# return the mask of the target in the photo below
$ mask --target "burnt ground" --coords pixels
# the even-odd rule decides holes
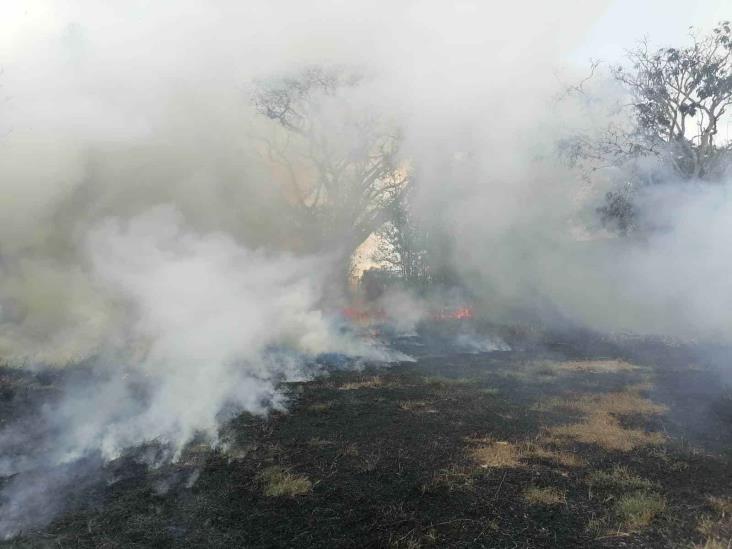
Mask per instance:
[[[287,385],[291,401],[289,413],[276,413],[266,418],[241,414],[225,428],[220,449],[192,443],[178,462],[151,468],[143,464],[139,452],[105,466],[98,478],[78,479],[78,488],[68,499],[67,510],[47,525],[0,544],[5,547],[706,547],[729,547],[732,534],[732,395],[723,377],[726,352],[642,341],[620,343],[580,338],[539,345],[514,345],[515,351],[435,354],[427,345],[416,362],[388,366],[375,364],[359,372],[340,372],[314,381]],[[55,390],[58,375],[29,374],[7,368],[0,370],[0,417],[6,423],[18,407]]]

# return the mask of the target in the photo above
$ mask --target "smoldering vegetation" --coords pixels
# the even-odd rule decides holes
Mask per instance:
[[[300,544],[288,526],[267,537],[257,529],[291,512],[304,543],[315,544],[344,532],[309,530],[323,502],[334,501],[331,520],[344,520],[338,485],[378,494],[351,518],[380,526],[363,538],[377,545],[472,544],[550,543],[539,515],[505,525],[500,500],[508,496],[510,509],[557,509],[564,545],[627,538],[638,545],[672,539],[716,542],[728,535],[724,474],[730,437],[720,421],[729,411],[727,358],[732,326],[729,172],[732,59],[729,22],[698,31],[676,45],[641,44],[617,64],[568,65],[565,60],[605,7],[604,1],[495,9],[477,2],[376,2],[367,8],[328,1],[314,6],[282,1],[111,7],[92,2],[8,7],[0,47],[0,319],[0,537],[32,544],[47,535],[68,542],[86,519],[83,545],[240,544],[255,546]],[[241,530],[231,516],[219,528],[194,501],[197,493],[218,511],[232,509],[252,517]],[[704,536],[689,512],[679,523],[664,522],[667,507],[688,505],[710,512]],[[675,492],[671,480],[688,470],[707,477],[697,495],[688,482]],[[194,520],[189,529],[172,510],[178,500]],[[462,497],[472,502],[471,517],[455,516]],[[418,484],[429,508],[407,493]],[[578,494],[597,485],[604,499]],[[699,445],[692,451],[676,444],[682,437]],[[669,478],[641,476],[655,466]],[[230,477],[240,484],[215,497]],[[158,518],[134,527],[151,508]],[[311,515],[295,506],[302,500],[313,504]],[[506,398],[491,400],[496,385]],[[397,492],[385,489],[396,474]],[[416,456],[429,455],[421,470]]]

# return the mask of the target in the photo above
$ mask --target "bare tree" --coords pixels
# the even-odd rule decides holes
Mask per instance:
[[[383,115],[358,107],[352,100],[363,80],[361,75],[340,67],[326,68],[315,66],[286,77],[256,82],[253,98],[256,111],[276,124],[274,133],[264,140],[266,155],[283,173],[294,214],[317,246],[342,249],[345,261],[349,261],[353,251],[386,221],[388,213],[408,184],[408,176],[399,159],[400,133]]]

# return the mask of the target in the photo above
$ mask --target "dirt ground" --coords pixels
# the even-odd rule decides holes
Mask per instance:
[[[388,366],[373,364],[358,372],[340,372],[309,382],[288,385],[289,411],[264,418],[241,414],[225,428],[219,449],[192,443],[178,462],[148,469],[136,454],[106,465],[100,478],[80,483],[66,510],[45,527],[4,543],[5,547],[406,547],[729,547],[732,540],[732,396],[724,378],[724,353],[656,342],[560,341],[538,345],[514,345],[513,351],[475,353],[435,353],[426,347],[417,361]],[[5,422],[30,394],[53,390],[54,376],[30,375],[7,368],[0,370],[0,416]]]

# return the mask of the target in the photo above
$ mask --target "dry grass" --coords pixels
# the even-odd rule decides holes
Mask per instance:
[[[614,509],[616,514],[620,518],[627,529],[634,530],[647,526],[659,515],[665,511],[666,507],[666,500],[658,494],[642,492],[636,492],[631,494],[627,494],[621,497],[617,502]]]
[[[431,407],[429,402],[421,400],[407,400],[399,402],[399,408],[404,411],[413,412],[431,413],[435,413],[438,411]]]
[[[703,535],[710,539],[714,539],[716,537],[714,535],[719,528],[719,521],[716,520],[709,516],[702,516],[699,520],[697,526],[697,530]]]
[[[383,387],[386,384],[381,376],[373,376],[369,377],[365,377],[358,380],[345,383],[338,388],[341,390],[349,390],[370,389],[374,389]]]
[[[340,448],[339,453],[340,456],[357,457],[361,454],[356,443],[346,443]]]
[[[334,405],[333,401],[326,401],[328,402],[323,402],[311,404],[312,405],[307,406],[307,410],[317,413],[323,413],[329,411]]]
[[[261,471],[256,478],[260,484],[264,495],[269,497],[296,496],[308,494],[312,488],[312,483],[306,476],[294,474],[284,468],[277,466],[272,466]]]
[[[582,457],[577,454],[572,452],[555,449],[548,446],[530,442],[525,444],[522,450],[522,455],[527,458],[531,458],[550,461],[562,466],[573,468],[582,467],[586,465],[586,461]]]
[[[422,493],[432,493],[440,491],[454,492],[460,490],[470,489],[473,485],[474,480],[470,470],[454,465],[435,473],[430,481],[422,486]]]
[[[657,446],[649,450],[649,455],[663,462],[663,466],[674,472],[683,471],[689,469],[689,463],[681,459],[678,459],[674,453],[670,452],[668,448],[661,446]]]
[[[618,420],[607,414],[595,413],[585,420],[577,423],[556,427],[549,430],[551,439],[559,441],[568,439],[587,444],[595,444],[607,450],[614,450],[627,452],[639,447],[651,445],[662,444],[666,438],[660,433],[643,431],[639,429],[631,429],[623,427]]]
[[[560,374],[563,373],[558,362],[547,360],[540,360],[527,362],[520,364],[511,364],[510,367],[500,367],[496,369],[496,373],[501,376],[532,384],[546,382],[548,378],[555,377]]]
[[[544,445],[534,442],[513,443],[506,441],[497,441],[488,438],[484,439],[466,439],[470,444],[477,445],[469,453],[470,457],[482,467],[525,467],[523,460],[535,459],[549,461],[564,467],[575,468],[586,466],[586,462],[578,455],[572,452],[556,449],[548,445]]]
[[[566,503],[565,493],[557,488],[553,487],[546,487],[528,486],[523,493],[523,497],[529,504],[536,505],[554,505]]]
[[[608,521],[606,517],[594,517],[588,521],[586,528],[589,534],[594,538],[598,538],[606,535],[609,529],[608,526]]]
[[[713,496],[708,498],[708,501],[711,507],[723,518],[728,516],[732,516],[732,498],[722,497],[715,497]]]
[[[621,360],[588,360],[568,361],[536,360],[521,364],[517,369],[515,365],[509,370],[502,370],[501,375],[511,377],[531,383],[544,382],[547,378],[577,374],[618,374],[632,372],[640,369],[640,367]]]
[[[598,373],[612,373],[627,372],[637,370],[638,366],[629,363],[621,360],[588,360],[584,361],[570,361],[558,363],[558,367],[562,370],[566,370],[575,372]]]
[[[333,445],[333,442],[319,437],[311,437],[306,443],[309,447],[316,448],[322,448]]]
[[[696,547],[714,549],[721,547],[729,548],[732,547],[732,499],[720,497],[709,497],[708,502],[715,515],[714,517],[708,515],[701,517],[696,528],[706,539],[705,545],[697,545]]]
[[[467,385],[478,382],[476,380],[465,378],[451,378],[443,376],[428,376],[423,378],[424,383],[425,383],[436,388],[448,388],[452,386]]]
[[[506,441],[487,441],[471,451],[471,456],[480,466],[485,468],[494,467],[518,467],[522,466],[520,459],[522,456],[521,447]]]
[[[362,472],[372,472],[376,470],[381,460],[381,454],[377,452],[371,452],[361,457],[361,461],[358,469]]]
[[[660,433],[624,427],[620,422],[619,417],[638,415],[644,416],[660,414],[666,411],[665,407],[642,397],[634,390],[601,394],[581,395],[576,398],[553,399],[542,403],[535,408],[541,411],[559,411],[584,415],[583,419],[578,422],[550,428],[548,440],[560,441],[568,439],[587,444],[595,444],[607,450],[629,451],[642,446],[661,444],[666,438]]]
[[[619,416],[636,415],[654,415],[661,414],[667,411],[667,407],[655,403],[641,396],[638,392],[637,385],[625,391],[600,394],[581,395],[575,398],[563,398],[551,399],[540,404],[536,409],[542,411],[560,410],[572,413],[579,413],[588,415],[600,412]]]
[[[694,544],[692,549],[732,549],[732,538],[725,540],[712,538],[707,540],[702,544]]]

